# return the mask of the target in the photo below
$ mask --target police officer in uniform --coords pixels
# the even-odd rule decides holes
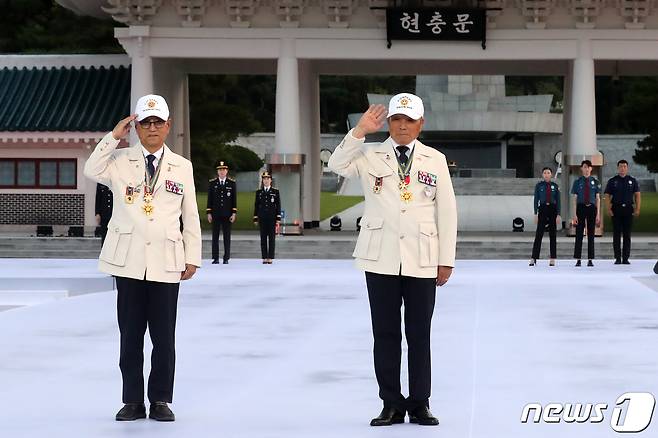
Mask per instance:
[[[272,264],[274,258],[275,248],[275,233],[276,225],[280,223],[281,219],[281,210],[280,195],[279,191],[271,186],[272,176],[266,171],[261,174],[262,187],[256,191],[253,220],[254,224],[258,225],[260,229],[261,249],[263,264]]]
[[[113,195],[111,190],[103,184],[97,183],[95,201],[95,215],[98,226],[99,225],[101,234],[102,244],[103,245],[105,240],[108,228],[107,227],[112,215],[113,201]]]
[[[606,196],[606,201],[608,212],[612,219],[613,227],[613,247],[615,260],[615,264],[630,264],[629,260],[631,247],[631,232],[633,217],[640,214],[641,197],[639,185],[636,179],[628,174],[628,162],[625,160],[620,160],[617,164],[618,174],[608,181],[604,192]],[[623,234],[623,250],[620,243]]]
[[[534,204],[535,222],[537,226],[535,238],[533,246],[532,255],[529,265],[534,266],[539,258],[543,236],[546,226],[548,224],[550,244],[550,257],[549,266],[555,266],[556,252],[556,225],[560,220],[560,194],[559,187],[556,183],[551,181],[552,175],[552,170],[545,166],[542,171],[543,180],[536,184],[534,194]]]
[[[439,420],[428,410],[431,386],[430,332],[437,287],[445,284],[451,275],[455,260],[457,225],[456,201],[445,156],[435,149],[426,146],[417,140],[423,126],[424,106],[419,97],[409,93],[401,93],[390,99],[388,113],[384,105],[372,105],[335,150],[328,163],[329,169],[346,178],[359,178],[365,195],[365,210],[360,222],[361,228],[354,252],[357,266],[364,271],[368,292],[374,341],[374,358],[375,372],[383,405],[381,413],[370,422],[371,426],[386,426],[404,422],[407,412],[411,423],[430,426],[439,425]],[[408,346],[409,397],[402,396],[400,380],[401,358],[401,309],[403,302],[406,339]],[[379,131],[387,122],[390,137],[382,143],[364,144],[366,135]]]
[[[577,261],[575,266],[581,266],[582,244],[585,226],[587,227],[588,247],[588,262],[587,266],[592,267],[595,254],[594,244],[595,234],[595,227],[600,225],[600,198],[601,186],[599,181],[595,177],[591,176],[592,164],[590,160],[584,160],[581,164],[581,168],[582,176],[575,180],[571,189],[572,199],[572,209],[577,214],[572,218],[572,222],[576,227],[576,234],[574,252],[574,257]]]
[[[153,345],[147,395],[150,402],[149,418],[159,421],[175,421],[175,416],[167,404],[172,402],[173,395],[175,360],[175,332],[178,296],[180,281],[190,279],[201,265],[201,231],[191,162],[170,150],[164,142],[169,132],[171,124],[168,107],[163,97],[156,95],[147,95],[138,99],[134,114],[122,120],[97,145],[84,166],[85,176],[110,187],[114,196],[112,217],[108,225],[108,233],[99,258],[99,269],[115,277],[117,289],[117,312],[120,335],[120,367],[123,383],[123,406],[116,415],[116,421],[129,421],[145,418],[143,365],[144,359],[144,337],[147,327]],[[117,149],[120,140],[128,135],[133,120],[139,142],[132,147]]]
[[[213,264],[218,264],[219,254],[219,234],[221,229],[223,233],[223,243],[224,247],[223,264],[227,264],[230,258],[231,236],[232,223],[236,221],[237,207],[237,192],[235,180],[227,177],[228,173],[228,167],[224,161],[220,161],[216,167],[218,175],[217,178],[210,180],[208,189],[207,208],[207,221],[213,225],[212,242],[212,252]]]

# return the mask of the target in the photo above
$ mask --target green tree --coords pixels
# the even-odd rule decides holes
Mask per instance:
[[[198,184],[204,184],[215,175],[215,162],[222,160],[228,163],[232,172],[257,170],[262,167],[263,162],[256,154],[245,148],[233,144],[238,136],[251,134],[258,131],[274,131],[274,78],[266,76],[234,75],[191,75],[189,82],[192,159]]]
[[[638,149],[636,149],[633,158],[636,163],[646,165],[648,170],[654,173],[658,173],[658,130],[654,129],[649,136],[646,137],[642,140],[638,141]]]
[[[415,76],[320,76],[320,99],[321,133],[347,133],[347,114],[364,112],[368,106],[367,93],[380,94],[393,94],[404,91],[415,91]]]
[[[88,17],[78,16],[71,11],[59,5],[53,0],[0,0],[0,52],[5,53],[123,53],[122,47],[114,37],[114,30],[119,24],[110,19],[104,20]]]

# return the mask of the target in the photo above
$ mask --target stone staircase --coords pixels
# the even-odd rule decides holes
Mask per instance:
[[[24,237],[0,237],[0,258],[57,258],[72,259],[97,258],[100,251],[100,240],[93,238],[46,238]],[[309,233],[305,236],[279,236],[276,242],[276,257],[284,259],[350,259],[356,240],[356,232],[341,232]],[[534,232],[524,233],[460,233],[458,238],[457,255],[458,259],[529,259],[533,242]],[[232,257],[260,259],[259,237],[255,234],[236,234],[232,238]],[[636,236],[633,240],[632,258],[641,259],[653,259],[658,257],[658,236]],[[574,238],[558,235],[558,259],[571,259],[574,242]],[[596,240],[596,258],[612,258],[612,249],[611,236],[607,235]],[[208,235],[203,238],[203,259],[211,259],[211,243]],[[546,258],[549,237],[545,236],[542,248],[542,257]],[[31,289],[40,289],[32,284]],[[3,285],[2,289],[13,289]]]
[[[112,290],[114,286],[113,279],[108,276],[100,276],[91,278],[73,277],[48,277],[38,278],[21,276],[20,273],[3,272],[3,276],[0,282],[0,311],[8,310],[19,307],[35,305],[85,294]],[[51,242],[50,245],[58,245],[63,242]],[[53,253],[51,258],[64,258],[64,256],[57,257]]]
[[[467,178],[453,177],[452,182],[456,195],[469,196],[467,195],[490,196],[499,196],[503,195],[512,196],[532,196],[534,193],[534,187],[538,180],[535,178]]]

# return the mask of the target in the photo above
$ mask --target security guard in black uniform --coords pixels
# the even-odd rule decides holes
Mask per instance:
[[[108,224],[112,216],[113,204],[113,195],[111,190],[103,184],[97,183],[95,201],[95,215],[97,224],[100,228],[102,243],[103,245],[108,229]]]
[[[275,230],[276,226],[281,220],[280,194],[278,189],[271,187],[272,179],[271,175],[267,171],[262,173],[262,188],[256,191],[253,220],[260,228],[261,248],[263,264],[272,264],[274,258],[275,246]]]
[[[615,260],[615,264],[630,264],[629,260],[631,247],[631,232],[633,217],[640,214],[641,197],[639,185],[636,179],[628,174],[628,162],[625,160],[620,160],[617,164],[618,174],[610,179],[607,184],[604,192],[606,196],[606,204],[613,223],[613,247]],[[623,233],[623,251],[620,241]]]
[[[219,233],[221,228],[223,232],[223,241],[224,247],[223,264],[227,264],[230,258],[231,232],[232,223],[235,221],[237,212],[237,190],[235,180],[227,177],[228,173],[228,167],[224,161],[220,161],[216,168],[219,177],[211,180],[208,188],[207,211],[207,218],[208,222],[213,224],[212,243],[212,264],[219,264]]]

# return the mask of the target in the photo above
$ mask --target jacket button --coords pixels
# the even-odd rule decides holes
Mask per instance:
[[[404,239],[404,237],[406,236],[402,235],[401,234],[400,239]]]
[[[145,243],[147,244],[146,245],[148,246],[152,243],[150,241]]]
[[[115,228],[115,232],[119,233],[117,232],[119,232],[119,228],[117,228],[119,227]]]

